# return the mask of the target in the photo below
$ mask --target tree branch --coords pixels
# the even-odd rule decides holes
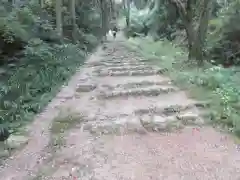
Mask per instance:
[[[178,10],[181,17],[185,19],[185,18],[187,14],[186,10],[183,3],[179,0],[170,0],[172,4],[174,4]]]

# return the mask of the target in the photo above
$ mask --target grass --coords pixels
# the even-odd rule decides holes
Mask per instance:
[[[82,119],[81,115],[79,115],[75,113],[71,113],[67,112],[63,111],[53,120],[53,123],[51,129],[52,134],[59,134],[63,133],[72,128],[76,125],[80,123]],[[71,110],[69,111],[71,112]]]
[[[52,166],[53,159],[56,158],[57,153],[59,149],[65,145],[65,141],[64,137],[68,131],[76,126],[76,125],[81,123],[83,119],[84,118],[80,115],[71,111],[72,110],[65,110],[60,112],[58,116],[54,119],[50,130],[51,131],[51,135],[49,145],[49,150],[52,156],[48,158],[43,167],[41,167],[37,174],[32,180],[38,180],[43,179],[48,176],[52,174],[53,172],[57,170],[58,166]]]
[[[150,63],[156,64],[162,68],[166,68],[169,70],[165,73],[174,81],[177,86],[188,90],[190,96],[196,99],[209,102],[208,114],[206,117],[208,122],[216,126],[219,126],[223,129],[234,133],[235,135],[240,136],[240,101],[239,97],[240,93],[240,70],[237,68],[225,69],[219,66],[213,66],[207,63],[201,68],[197,67],[196,63],[187,61],[187,53],[181,48],[166,40],[158,41],[154,42],[151,38],[130,38],[126,44],[130,48],[148,59]]]
[[[71,112],[71,110],[67,111],[62,111],[53,121],[51,128],[51,135],[52,135],[50,144],[53,146],[58,147],[62,147],[60,146],[64,145],[64,136],[67,131],[75,127],[76,125],[81,123],[83,119],[83,118],[81,115]]]

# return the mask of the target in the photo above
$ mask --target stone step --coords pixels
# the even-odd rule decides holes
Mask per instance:
[[[109,62],[110,63],[105,63],[104,66],[107,67],[118,67],[133,66],[142,66],[147,65],[145,63],[137,62],[124,62],[120,64],[113,64]]]
[[[181,113],[175,117],[177,118],[177,119],[181,121],[184,125],[203,125],[204,123],[204,122],[200,115],[193,112],[188,112],[184,113]]]
[[[87,67],[92,67],[103,66],[106,64],[100,61],[92,61],[90,62],[86,62],[85,65]]]
[[[200,109],[204,109],[209,107],[210,105],[210,101],[197,101],[196,103],[195,101],[195,106]]]
[[[185,114],[187,113],[176,116],[172,116],[166,117],[158,115],[146,114],[140,116],[136,116],[132,115],[120,117],[116,116],[117,117],[109,117],[98,119],[94,121],[87,122],[81,126],[83,131],[87,131],[95,135],[111,135],[109,134],[120,135],[128,134],[132,133],[145,134],[148,132],[170,132],[183,129],[185,126],[190,125],[199,125],[199,119],[200,119],[198,115],[193,113],[191,113]]]
[[[141,88],[137,89],[123,90],[118,90],[114,91],[106,92],[103,91],[99,93],[98,98],[101,99],[107,99],[120,97],[137,96],[158,96],[162,94],[166,94],[170,92],[176,92],[178,89],[174,87],[152,86],[153,87]]]
[[[97,75],[101,77],[108,76],[149,76],[161,74],[167,71],[166,69],[160,69],[156,70],[140,70],[136,71],[138,70],[132,71],[123,71],[107,72],[101,72]]]
[[[184,124],[175,117],[165,117],[157,115],[144,115],[139,118],[142,125],[146,130],[146,131],[151,132],[160,132],[158,133],[165,132],[170,132],[180,130],[184,128]]]
[[[124,84],[118,84],[114,87],[117,88],[121,88],[125,89],[134,88],[146,87],[150,86],[163,85],[171,85],[172,83],[172,82],[168,80],[163,80],[165,81],[148,81],[136,82],[132,82]]]
[[[116,117],[109,120],[110,119],[100,120],[102,121],[89,122],[83,125],[82,129],[84,130],[82,131],[87,131],[91,133],[92,134],[99,136],[100,135],[111,135],[109,134],[120,135],[128,134],[132,133],[145,134],[147,133],[145,129],[142,126],[138,118],[136,117],[129,116],[127,117],[122,117],[120,118]]]
[[[137,66],[130,66],[116,67],[111,67],[106,69],[106,71],[111,71],[113,72],[118,71],[122,72],[120,71],[127,71],[142,70],[153,70],[153,67],[148,66],[144,65],[139,65]]]
[[[155,109],[152,107],[156,107],[159,109],[164,108],[178,104],[182,105],[183,106],[193,103],[193,100],[189,99],[185,99],[184,95],[185,95],[183,91],[178,91],[174,92],[162,94],[158,96],[131,96],[117,97],[109,98],[101,100],[97,95],[92,97],[97,101],[98,101],[100,106],[104,108],[101,109],[101,114],[107,115],[122,114],[120,113],[130,114],[134,114],[140,110],[144,110],[145,111],[149,109]],[[168,110],[171,112],[171,109]]]
[[[151,81],[134,82],[132,82],[124,84],[112,84],[114,85],[107,84],[103,84],[99,87],[102,89],[106,89],[106,91],[121,90],[126,90],[140,88],[149,87],[159,85],[171,85],[172,83],[171,81],[167,80],[163,81],[157,81],[159,82]]]
[[[89,62],[84,65],[87,67],[99,67],[99,66],[104,68],[109,67],[117,67],[121,68],[119,67],[132,66],[142,66],[147,64],[140,62],[127,62],[115,63],[111,61],[95,61],[93,62]]]
[[[141,83],[145,84],[145,82],[150,84],[154,83],[159,84],[157,83],[162,84],[162,82],[171,82],[171,78],[170,80],[169,78],[160,76],[153,75],[151,76],[130,76],[126,78],[125,76],[120,76],[116,78],[114,77],[109,76],[101,77],[97,77],[96,80],[101,86],[101,84],[106,85],[113,86],[113,87],[117,86],[121,86],[123,84],[143,84]]]
[[[164,107],[150,107],[142,109],[139,109],[134,112],[134,114],[140,115],[149,114],[155,114],[159,115],[170,116],[175,115],[181,112],[190,110],[191,109],[196,108],[194,104],[195,103],[187,103],[189,104],[181,105],[177,104],[175,105],[171,105]]]
[[[127,60],[123,60],[122,58],[115,59],[113,58],[108,60],[104,60],[101,62],[115,64],[130,63],[137,63],[140,61],[134,60],[130,60],[132,59]]]
[[[188,113],[184,113],[174,116],[170,116],[166,117],[162,115],[149,114],[145,114],[141,116],[140,117],[140,121],[142,125],[147,131],[160,132],[170,132],[174,130],[178,130],[182,129],[186,126],[199,125],[203,125],[203,121],[201,117],[198,114],[190,112],[186,112]]]
[[[90,92],[96,89],[97,85],[92,83],[93,84],[85,83],[80,83],[82,84],[78,84],[76,91],[77,92]]]

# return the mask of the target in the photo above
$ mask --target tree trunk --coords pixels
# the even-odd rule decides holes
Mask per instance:
[[[123,8],[125,12],[126,10],[126,0],[122,0]]]
[[[154,3],[155,3],[154,6],[154,10],[157,12],[159,12],[160,6],[160,0],[155,0]]]
[[[182,5],[184,4],[179,0],[172,0],[171,2],[175,5],[178,10],[179,13],[184,25],[187,36],[188,42],[188,48],[189,52],[188,59],[191,60],[197,60],[199,64],[203,64],[203,50],[207,32],[210,13],[211,13],[211,0],[203,0],[201,5],[200,8],[200,13],[198,26],[195,31],[194,26],[193,18],[194,20],[193,9],[194,0],[187,0],[186,5]]]
[[[56,10],[55,8],[56,14],[56,29],[59,36],[62,36],[63,32],[62,27],[62,0],[56,0],[56,6],[55,4],[56,8],[55,6]]]
[[[134,0],[134,3],[137,9],[144,9],[142,8],[146,7],[147,2],[144,0]]]
[[[40,4],[41,8],[44,8],[44,0],[40,0]]]
[[[203,0],[201,15],[200,13],[199,25],[197,31],[195,41],[196,57],[200,62],[201,60],[200,64],[204,63],[203,62],[203,50],[205,43],[208,28],[210,13],[211,15],[212,4],[211,0],[205,0],[204,2]]]
[[[106,0],[100,0],[101,12],[101,31],[102,33],[103,41],[106,41],[107,37],[106,36],[108,27],[107,26],[108,22],[107,24],[108,19],[107,14],[107,7]]]
[[[113,0],[109,0],[110,2],[110,15],[111,19],[114,19],[116,17],[115,12],[115,10]]]
[[[15,0],[11,0],[11,1],[13,8],[15,4]]]
[[[188,52],[189,50],[188,58],[189,60],[194,58],[194,54],[195,54],[194,50],[194,46],[195,36],[194,27],[189,23],[190,24],[186,24],[185,27],[185,31],[187,36],[188,46]]]
[[[127,0],[127,4],[126,15],[126,25],[128,29],[130,25],[130,0]]]
[[[69,7],[70,7],[71,20],[72,26],[72,38],[75,43],[77,42],[77,36],[76,38],[77,34],[77,30],[76,19],[76,8],[75,10],[76,6],[76,0],[70,0],[69,3],[70,3]]]

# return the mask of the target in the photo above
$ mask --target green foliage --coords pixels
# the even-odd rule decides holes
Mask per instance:
[[[207,39],[207,44],[208,56],[212,59],[214,59],[217,64],[239,65],[240,59],[239,46],[240,48],[240,25],[239,27],[240,13],[239,9],[240,7],[240,1],[236,0],[224,6],[222,5],[216,17],[210,20],[209,28],[209,32],[210,32]]]
[[[152,16],[157,15],[152,11],[151,11],[149,7],[147,7],[143,9],[140,10],[133,6],[132,6],[130,10],[130,26],[127,30],[127,26],[125,29],[125,33],[128,37],[132,37],[137,36],[144,34],[144,32],[147,27],[148,30],[153,23],[152,19],[153,20]]]
[[[65,36],[62,38],[57,36],[55,30],[55,16],[53,4],[46,4],[45,10],[41,8],[37,1],[30,0],[18,9],[12,9],[12,5],[6,4],[0,5],[0,96],[0,124],[9,124],[11,127],[16,128],[32,119],[35,114],[40,112],[45,105],[54,97],[63,83],[67,81],[75,71],[84,61],[88,52],[94,48],[98,44],[100,36],[99,37],[100,17],[96,7],[91,3],[94,1],[80,1],[76,9],[78,32],[77,38],[78,43],[72,44],[72,36],[67,33],[72,31],[72,27],[69,21],[69,14],[64,10],[63,32]],[[68,8],[64,7],[65,10]]]
[[[172,35],[176,30],[179,25],[178,17],[177,16],[177,12],[174,6],[171,5],[171,4],[164,0],[161,0],[158,8],[156,5],[152,8],[153,4],[150,4],[143,9],[138,9],[134,7],[131,8],[130,14],[130,18],[131,22],[129,32],[129,36],[135,36],[139,34],[144,34],[146,30],[147,31],[153,36],[154,36],[156,40],[161,38],[166,37],[170,40],[174,39],[173,38]]]
[[[203,48],[206,59],[214,60],[215,64],[223,64],[227,66],[232,65],[240,65],[240,50],[239,52],[240,45],[240,27],[238,22],[240,21],[240,0],[228,1],[224,1],[220,0],[218,1],[213,1],[212,6],[212,16],[210,17],[209,28],[206,41],[206,46]],[[126,30],[126,34],[133,37],[144,33],[145,24],[148,28],[149,34],[154,37],[155,40],[159,40],[165,38],[171,41],[178,39],[178,34],[184,34],[184,38],[181,38],[181,43],[186,47],[187,43],[187,39],[184,30],[182,22],[176,9],[169,1],[164,0],[160,0],[158,5],[154,0],[152,3],[148,3],[143,9],[139,9],[132,7],[130,12],[131,18],[131,23],[130,28]],[[193,10],[193,19],[195,27],[198,23],[198,18],[200,13],[199,9],[200,5],[197,0]]]
[[[70,77],[77,67],[83,63],[85,58],[84,53],[78,49],[76,45],[69,44],[61,45],[56,45],[52,47],[43,42],[39,44],[34,46],[27,46],[25,52],[25,57],[20,60],[20,64],[13,69],[9,70],[8,78],[7,76],[8,81],[2,81],[1,86],[1,96],[0,100],[1,104],[0,106],[1,110],[0,117],[1,115],[1,122],[6,121],[14,124],[15,127],[27,120],[31,119],[33,114],[40,112],[45,105],[50,101],[53,95],[57,92],[60,85],[64,83]]]
[[[142,53],[146,58],[151,59],[162,67],[166,67],[169,71],[166,73],[180,86],[185,87],[191,90],[192,94],[195,98],[199,98],[203,100],[209,101],[210,105],[209,112],[209,117],[211,122],[215,124],[221,125],[231,131],[240,136],[240,84],[239,86],[240,68],[232,68],[226,69],[219,66],[214,66],[207,64],[203,68],[198,68],[194,65],[186,63],[187,54],[180,48],[175,46],[168,41],[159,41],[155,42],[152,40],[146,39],[130,39],[130,43],[131,47],[135,45],[136,50]]]

